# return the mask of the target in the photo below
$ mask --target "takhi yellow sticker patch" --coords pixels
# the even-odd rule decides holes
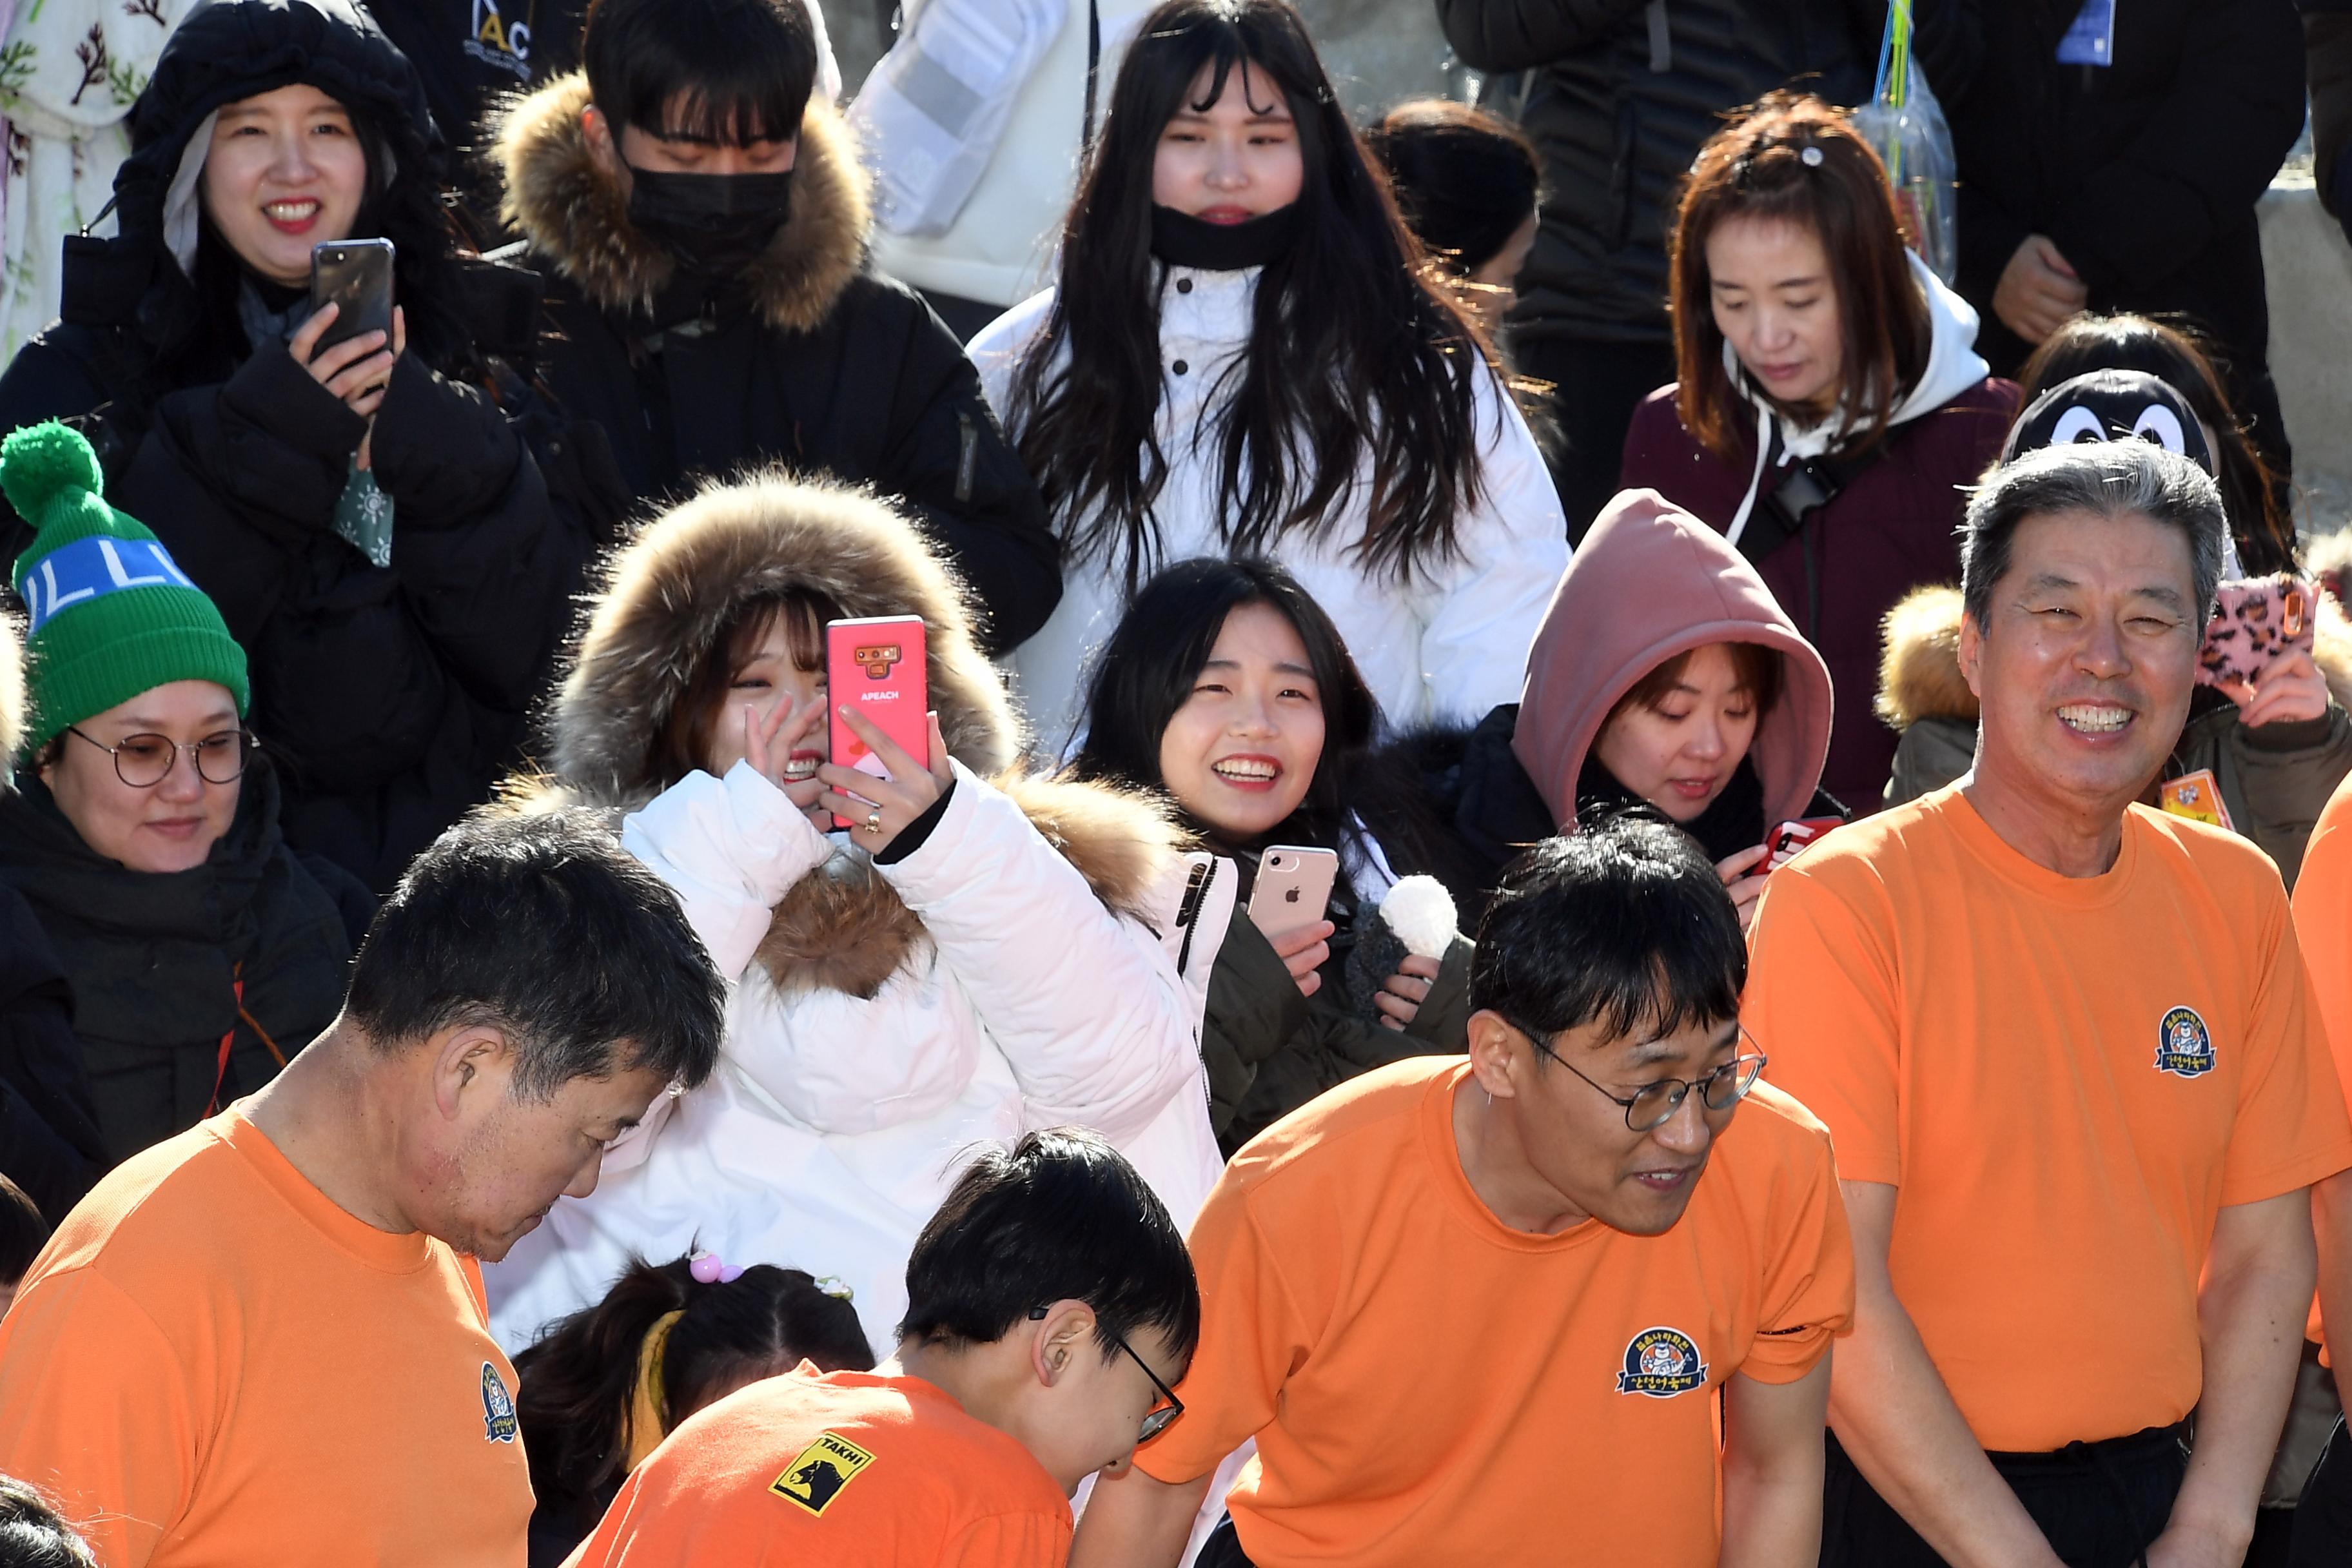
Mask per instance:
[[[820,1517],[842,1490],[874,1461],[874,1455],[832,1432],[822,1433],[797,1455],[787,1468],[771,1485],[770,1491]]]

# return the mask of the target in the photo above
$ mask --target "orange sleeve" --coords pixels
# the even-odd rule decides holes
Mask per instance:
[[[2282,890],[2263,922],[2270,944],[2246,1040],[2249,1066],[2222,1173],[2221,1203],[2226,1205],[2256,1202],[2305,1187],[2352,1164],[2352,1120],[2310,1003],[2308,980]]]
[[[106,1568],[141,1568],[186,1510],[199,1462],[197,1429],[189,1403],[184,1361],[151,1318],[110,1281],[84,1268],[42,1278],[18,1297],[0,1324],[0,1472],[27,1481],[44,1492],[65,1519],[81,1531]]]
[[[2352,1085],[2352,814],[2331,806],[2307,850],[2293,897],[2293,911],[2296,938],[2311,983],[2310,997],[2319,1026],[2328,1040],[2339,1079]]]
[[[1024,1512],[993,1515],[973,1521],[947,1543],[939,1562],[941,1568],[1063,1568],[1070,1546],[1072,1529],[1066,1518],[1058,1522],[1040,1513]]]
[[[1253,1186],[1229,1171],[1210,1194],[1188,1237],[1202,1298],[1202,1323],[1198,1347],[1178,1392],[1186,1414],[1135,1456],[1138,1468],[1166,1484],[1184,1484],[1207,1475],[1236,1447],[1273,1420],[1283,1383],[1311,1350],[1308,1335],[1252,1207]]]
[[[1755,1382],[1786,1384],[1804,1377],[1829,1350],[1832,1338],[1852,1329],[1854,1308],[1854,1264],[1846,1215],[1828,1139],[1808,1128],[1800,1159],[1780,1173],[1786,1191],[1774,1212],[1775,1224],[1763,1247],[1769,1262],[1764,1284],[1757,1335],[1738,1370]]]
[[[1768,1079],[1804,1104],[1831,1129],[1838,1174],[1843,1179],[1898,1184],[1900,1169],[1897,1099],[1899,1022],[1893,958],[1883,934],[1854,907],[1847,891],[1824,885],[1793,865],[1771,873],[1754,923],[1741,1020],[1769,1059]]]

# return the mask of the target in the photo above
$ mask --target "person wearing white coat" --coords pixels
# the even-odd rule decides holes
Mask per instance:
[[[722,1066],[706,1087],[665,1100],[606,1159],[602,1185],[587,1199],[566,1198],[507,1260],[486,1270],[495,1334],[519,1348],[551,1321],[599,1299],[630,1256],[672,1257],[698,1247],[734,1265],[772,1262],[845,1283],[878,1355],[895,1343],[910,1247],[975,1144],[1058,1123],[1092,1127],[1125,1152],[1184,1224],[1219,1173],[1195,1029],[1223,912],[1201,909],[1206,857],[1186,855],[1164,811],[1130,794],[1022,776],[1017,729],[998,674],[977,651],[961,589],[908,520],[871,495],[771,474],[704,490],[651,523],[612,563],[551,716],[551,774],[519,793],[600,803],[624,812],[623,842],[670,883],[731,989]],[[858,833],[823,832],[777,782],[816,765],[787,734],[768,773],[722,742],[791,681],[761,658],[787,645],[806,676],[826,618],[919,614],[927,625],[929,696],[950,761],[941,798],[869,854]]]
[[[1469,722],[1515,697],[1528,648],[1569,559],[1566,523],[1537,444],[1458,304],[1433,284],[1343,114],[1295,11],[1279,0],[1169,0],[1148,16],[1122,60],[1103,132],[1066,226],[1059,283],[993,321],[967,345],[991,402],[1038,479],[1067,546],[1061,605],[1013,657],[1022,696],[1043,745],[1061,750],[1073,739],[1087,666],[1124,614],[1132,586],[1175,560],[1202,555],[1263,554],[1287,568],[1337,624],[1393,731],[1437,721]],[[1296,397],[1297,424],[1271,424],[1265,382],[1279,379]],[[1265,450],[1276,454],[1265,506],[1253,486],[1254,463]],[[1129,364],[1157,363],[1156,384],[1133,386]]]

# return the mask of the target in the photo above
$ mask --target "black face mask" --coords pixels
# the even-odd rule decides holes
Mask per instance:
[[[729,277],[745,270],[761,258],[789,216],[792,171],[766,174],[697,174],[642,170],[631,164],[632,187],[627,211],[630,223],[669,252],[682,268],[700,276]]]
[[[1151,252],[1166,264],[1213,271],[1233,271],[1266,265],[1287,253],[1295,242],[1300,223],[1299,204],[1295,201],[1270,213],[1235,224],[1211,223],[1155,203],[1151,215]]]

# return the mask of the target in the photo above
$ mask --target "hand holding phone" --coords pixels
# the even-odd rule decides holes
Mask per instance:
[[[1338,871],[1337,852],[1314,847],[1274,846],[1263,851],[1248,910],[1252,922],[1269,937],[1281,937],[1324,921]]]
[[[2285,573],[2267,577],[2225,582],[2218,586],[2216,608],[2200,649],[2198,681],[2217,687],[2245,701],[2264,670],[2284,658],[2313,652],[2315,644],[2316,591],[2311,584]]]
[[[869,849],[887,844],[876,811],[885,806],[872,781],[892,779],[918,789],[929,784],[932,799],[942,786],[931,775],[944,766],[944,751],[932,752],[937,717],[929,714],[926,627],[919,616],[838,619],[826,626],[826,668],[830,711],[829,763],[819,771],[843,800],[827,799],[837,826],[877,837]],[[893,837],[900,822],[887,829]]]

